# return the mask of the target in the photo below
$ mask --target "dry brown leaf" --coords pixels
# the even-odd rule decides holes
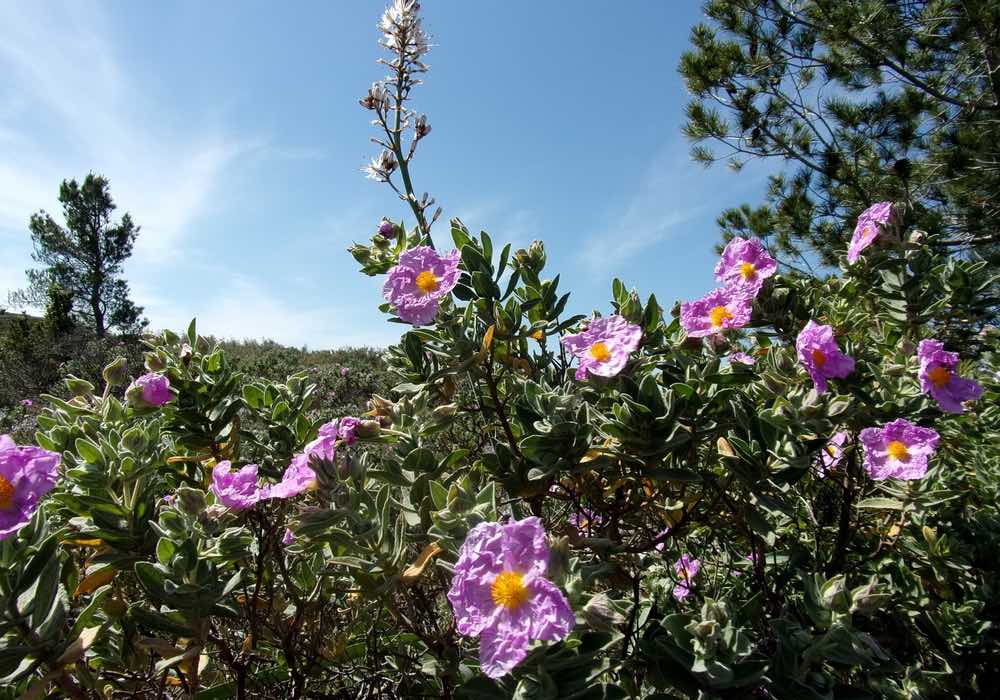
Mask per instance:
[[[113,580],[119,571],[112,566],[106,566],[88,575],[81,581],[80,581],[73,594],[74,598],[84,594],[90,593]]]
[[[401,582],[407,585],[411,584],[419,578],[432,558],[439,554],[444,550],[435,542],[426,545],[414,563],[403,572],[400,578]]]

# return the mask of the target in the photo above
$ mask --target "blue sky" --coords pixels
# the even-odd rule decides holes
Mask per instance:
[[[94,171],[109,177],[115,201],[143,227],[126,275],[154,328],[182,327],[195,315],[202,331],[225,337],[264,337],[314,348],[394,342],[401,329],[378,315],[380,281],[359,275],[345,247],[368,238],[383,214],[397,219],[406,212],[387,187],[365,179],[359,170],[375,152],[367,115],[356,102],[381,74],[375,26],[384,2],[303,2],[288,6],[265,2],[84,3],[0,3],[0,296],[23,284],[23,270],[31,264],[27,219],[40,207],[57,214],[59,181]],[[676,68],[691,26],[702,17],[696,0],[622,3],[559,3],[426,1],[425,27],[434,42],[426,84],[414,93],[414,108],[426,113],[433,128],[413,164],[415,187],[436,197],[445,212],[436,230],[440,241],[452,216],[518,247],[542,238],[549,253],[549,275],[561,273],[574,310],[606,309],[613,275],[668,304],[709,291],[717,236],[714,218],[725,207],[762,199],[764,169],[749,167],[739,174],[693,164],[680,129],[687,95]]]

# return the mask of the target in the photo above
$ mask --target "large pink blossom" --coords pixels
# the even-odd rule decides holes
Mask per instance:
[[[689,336],[694,337],[709,336],[730,329],[740,328],[750,322],[752,296],[749,290],[742,288],[720,288],[714,290],[702,298],[692,302],[686,302],[681,305],[681,323]]]
[[[37,508],[41,497],[50,491],[57,481],[60,455],[34,446],[18,446],[9,435],[0,435],[0,540],[8,538],[29,523]]]
[[[760,240],[735,237],[727,245],[715,269],[715,279],[726,287],[746,289],[751,296],[756,296],[766,279],[776,273],[777,265],[768,253]]]
[[[453,250],[442,256],[429,246],[421,246],[404,251],[399,258],[399,264],[390,270],[383,288],[384,297],[395,307],[400,319],[414,325],[425,325],[432,322],[437,312],[440,299],[448,295],[457,283],[460,276],[459,264],[460,254],[458,250]]]
[[[866,428],[860,432],[859,439],[865,450],[865,467],[873,480],[883,480],[890,478],[905,480],[921,479],[928,469],[928,460],[936,450],[939,439],[938,433],[932,429],[917,426],[900,417],[880,428]]]
[[[575,375],[578,380],[586,379],[588,375],[611,377],[620,373],[627,363],[630,353],[638,348],[642,334],[640,327],[630,323],[619,314],[592,320],[583,332],[563,336],[561,340],[563,346],[580,361]]]
[[[564,594],[545,577],[549,560],[549,550],[541,521],[535,516],[503,525],[491,522],[480,523],[469,532],[459,554],[448,598],[454,612],[457,632],[467,636],[478,636],[480,640],[480,668],[487,677],[498,678],[507,674],[524,659],[532,640],[557,641],[566,637],[575,626],[575,617]]]

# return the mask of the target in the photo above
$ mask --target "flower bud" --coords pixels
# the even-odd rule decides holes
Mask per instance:
[[[92,395],[95,386],[88,381],[72,376],[70,376],[64,380],[65,385],[74,397],[83,397]]]
[[[392,222],[384,218],[379,225],[378,232],[382,237],[389,239],[396,237],[396,228]]]
[[[205,511],[207,503],[204,492],[189,487],[181,486],[176,490],[176,499],[175,503],[180,510],[190,515],[196,516]]]
[[[127,376],[127,370],[125,358],[119,357],[104,368],[102,372],[102,376],[105,382],[110,386],[117,386],[125,383]]]
[[[451,419],[456,414],[458,405],[453,403],[436,407],[432,412],[432,419],[438,423],[443,423]]]
[[[418,141],[428,135],[432,129],[431,125],[428,123],[426,115],[422,115],[415,121],[415,139]]]
[[[179,356],[183,364],[189,365],[193,356],[193,350],[189,344],[185,343],[182,346]]]
[[[592,597],[584,607],[582,613],[587,624],[599,632],[612,632],[616,626],[624,623],[624,616],[613,608],[610,600],[606,594],[598,593]]]
[[[166,366],[166,360],[159,353],[153,352],[146,352],[144,355],[144,366],[151,372],[157,372],[163,370]]]
[[[377,437],[380,433],[381,427],[378,421],[370,420],[363,420],[355,427],[355,433],[359,438],[366,439]]]
[[[387,238],[380,235],[376,235],[373,240],[373,247],[381,251],[387,251],[391,245],[391,241]]]
[[[371,252],[369,247],[358,244],[356,244],[348,248],[348,252],[354,257],[356,261],[362,264],[367,264],[371,259]]]

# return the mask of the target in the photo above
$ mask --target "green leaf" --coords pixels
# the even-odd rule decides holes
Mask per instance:
[[[105,463],[104,457],[99,448],[95,443],[86,438],[76,438],[75,445],[77,453],[88,463],[103,466]]]
[[[904,510],[905,504],[899,500],[881,497],[872,497],[860,501],[857,505],[858,508],[884,510]]]

